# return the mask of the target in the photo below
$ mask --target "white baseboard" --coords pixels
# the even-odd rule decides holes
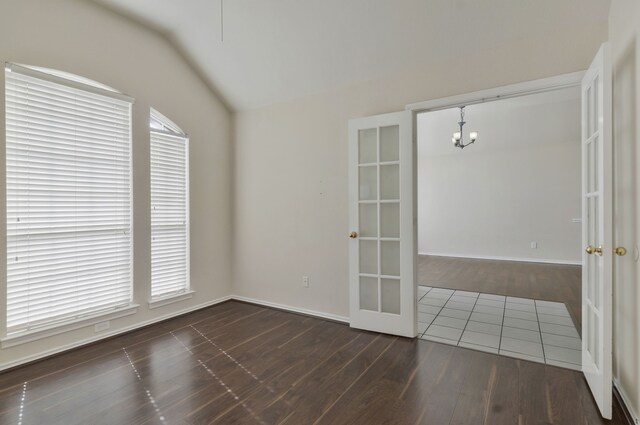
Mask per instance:
[[[633,406],[630,402],[630,400],[627,395],[623,387],[621,386],[619,381],[615,377],[613,381],[614,386],[617,390],[627,410],[633,418],[631,418],[634,422],[634,424],[640,424],[640,417],[637,412],[634,411]]]
[[[344,323],[349,323],[350,321],[349,317],[340,316],[317,311],[280,304],[242,296],[234,295],[230,297],[233,298],[232,299],[260,305],[297,313],[299,313],[316,317],[327,319]]]
[[[13,361],[7,362],[0,364],[0,371],[12,368],[18,366],[88,344],[104,339],[122,334],[178,316],[198,310],[230,300],[236,300],[298,313],[345,323],[349,323],[349,317],[340,316],[276,303],[235,295],[230,295],[221,298],[157,317],[152,319],[106,333],[101,333],[90,338],[85,339],[44,351]]]
[[[122,328],[110,332],[104,333],[62,346],[47,350],[13,361],[7,362],[0,364],[0,371],[18,366],[56,354],[94,342],[131,331],[159,322],[188,313],[230,300],[232,296],[226,296],[221,298],[184,309],[157,317],[152,319]]]
[[[492,256],[485,256],[469,254],[456,254],[444,253],[422,252],[418,252],[419,255],[443,257],[463,258],[488,260],[511,261],[541,263],[553,264],[574,265],[582,265],[581,261],[547,259],[524,258],[514,257]]]

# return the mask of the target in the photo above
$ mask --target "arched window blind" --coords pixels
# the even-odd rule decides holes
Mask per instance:
[[[6,179],[7,201],[7,334],[77,319],[131,304],[132,294],[131,183],[131,98],[99,86],[8,63],[5,69],[6,85]]]
[[[189,288],[189,193],[188,138],[177,126],[156,111],[152,110],[150,120],[151,188],[151,300],[185,293]]]

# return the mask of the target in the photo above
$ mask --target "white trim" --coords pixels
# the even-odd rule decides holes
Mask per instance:
[[[473,259],[491,260],[508,261],[528,262],[535,263],[561,264],[566,265],[582,265],[582,261],[566,260],[557,260],[547,259],[527,258],[514,257],[492,256],[488,256],[469,254],[434,253],[432,252],[418,252],[418,255],[442,257],[464,258]]]
[[[150,133],[155,133],[164,135],[177,138],[182,139],[188,138],[189,137],[183,134],[179,134],[174,132],[152,128],[150,128]]]
[[[168,127],[175,131],[169,131],[156,129],[150,127],[150,131],[179,137],[188,138],[187,133],[183,131],[181,127],[154,108],[150,108],[150,118],[160,122],[167,127]]]
[[[232,295],[231,299],[274,308],[292,312],[299,313],[320,318],[327,319],[348,324],[350,323],[349,317],[342,316],[311,310],[265,301],[247,297],[235,295]]]
[[[31,342],[56,335],[96,324],[103,321],[110,320],[127,316],[137,313],[139,305],[132,304],[127,306],[105,312],[102,312],[70,321],[66,321],[62,323],[10,334],[0,339],[1,348],[3,349]]]
[[[116,99],[133,104],[135,103],[135,98],[120,92],[111,90],[82,82],[73,80],[49,73],[28,67],[8,62],[5,62],[5,69],[11,72],[24,75],[29,76],[65,86],[74,88],[89,92],[103,96]]]
[[[152,299],[148,301],[148,305],[149,309],[153,309],[191,298],[196,291],[188,290],[187,291],[156,298],[157,299]]]
[[[186,218],[186,272],[187,284],[185,289],[188,291],[192,291],[191,286],[191,239],[190,234],[191,230],[190,205],[191,196],[190,194],[191,190],[190,185],[190,140],[187,134],[185,132],[185,148],[186,152],[185,161],[185,183],[186,187],[185,194],[185,204],[186,210],[185,212]]]
[[[614,377],[613,382],[614,386],[617,390],[627,410],[633,418],[631,418],[634,422],[634,424],[640,424],[640,416],[633,410],[633,406],[630,402],[630,398],[629,398],[621,385],[620,381]]]
[[[114,336],[132,331],[143,327],[204,308],[230,300],[232,296],[226,296],[214,300],[174,312],[159,316],[155,318],[106,333],[101,333],[98,335],[55,348],[43,351],[39,353],[24,357],[18,360],[7,362],[0,364],[0,371],[11,368],[56,354],[94,342]]]
[[[574,87],[579,87],[585,71],[571,73],[509,85],[482,90],[464,94],[414,103],[406,105],[405,109],[417,112],[423,112],[481,103],[507,98],[515,97],[565,88]]]

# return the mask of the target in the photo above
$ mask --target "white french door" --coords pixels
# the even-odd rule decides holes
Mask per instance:
[[[582,364],[583,372],[589,385],[603,417],[610,420],[612,412],[612,264],[614,252],[612,240],[612,130],[611,69],[608,44],[606,42],[600,49],[582,80],[582,134],[583,240],[586,246],[583,256],[582,285]]]
[[[349,121],[349,169],[349,219],[350,231],[349,252],[350,326],[357,328],[410,337],[416,336],[414,217],[413,166],[413,119],[411,111],[394,113],[356,119]]]

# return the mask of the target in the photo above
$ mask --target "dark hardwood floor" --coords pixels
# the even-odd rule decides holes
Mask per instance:
[[[232,301],[215,306],[0,374],[0,424],[85,424],[327,424],[532,425],[623,424],[619,404],[614,406],[614,422],[602,421],[583,377],[577,372],[417,339],[409,339],[351,329],[346,325]]]
[[[566,303],[578,326],[581,326],[581,289],[582,281],[581,266],[508,261],[483,260],[460,258],[429,256],[419,255],[418,280],[420,285],[462,290]]]

